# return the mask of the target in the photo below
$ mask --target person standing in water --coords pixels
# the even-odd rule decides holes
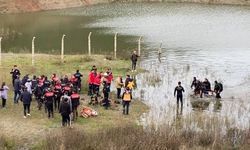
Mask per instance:
[[[135,71],[136,71],[137,58],[139,57],[136,52],[137,51],[134,51],[131,57],[132,67],[132,72]]]
[[[181,86],[181,82],[179,80],[178,85],[178,87],[177,85],[174,91],[174,95],[175,97],[177,92],[177,105],[179,108],[179,100],[181,103],[181,107],[183,107],[183,92],[185,92],[184,88]]]

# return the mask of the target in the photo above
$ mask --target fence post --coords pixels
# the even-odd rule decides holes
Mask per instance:
[[[63,62],[64,56],[64,37],[67,35],[63,34],[61,41],[61,62]]]
[[[88,36],[88,55],[91,56],[91,36],[92,32],[90,32]]]
[[[2,37],[0,37],[0,65],[2,65],[2,52],[1,47],[2,49],[1,45]]]
[[[34,41],[36,37],[33,37],[32,42],[32,66],[34,66],[34,58],[35,48]]]
[[[117,35],[118,33],[116,31],[114,38],[114,57],[116,60],[117,56]]]
[[[141,51],[141,40],[142,36],[140,36],[138,42],[138,54],[140,57]]]

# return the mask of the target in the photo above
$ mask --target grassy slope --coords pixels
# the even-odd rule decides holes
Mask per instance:
[[[52,73],[56,73],[59,77],[66,74],[70,76],[78,68],[83,74],[83,81],[82,83],[84,88],[82,98],[80,109],[83,105],[87,105],[88,98],[86,95],[87,81],[86,83],[88,72],[92,65],[96,65],[99,71],[105,71],[105,67],[111,67],[113,71],[114,76],[121,75],[125,75],[129,70],[130,62],[125,60],[106,60],[104,56],[96,55],[91,57],[85,56],[65,56],[64,64],[60,62],[60,56],[50,55],[44,55],[40,54],[35,57],[36,61],[34,66],[31,66],[31,57],[27,54],[4,54],[2,64],[0,68],[0,82],[6,81],[8,86],[11,87],[11,77],[9,73],[13,65],[16,63],[21,71],[22,75],[29,74],[32,76],[33,74],[40,75],[42,74],[50,76]],[[9,92],[9,96],[7,102],[7,109],[0,109],[0,128],[3,134],[11,137],[15,137],[19,142],[26,141],[25,143],[31,143],[36,144],[33,142],[42,135],[46,135],[46,133],[61,130],[60,123],[61,119],[59,114],[57,112],[54,119],[47,119],[45,112],[37,110],[35,101],[32,102],[31,111],[32,116],[27,119],[23,119],[22,105],[13,105],[13,95],[12,88]],[[147,107],[139,101],[132,102],[131,112],[129,116],[123,116],[121,112],[121,105],[112,106],[111,110],[105,110],[99,106],[92,107],[99,112],[99,116],[95,118],[91,118],[87,119],[79,118],[74,125],[75,128],[83,129],[87,132],[95,132],[101,129],[121,126],[129,124],[130,125],[137,125],[137,121],[140,115],[147,110]],[[31,134],[31,136],[27,136],[27,134]]]

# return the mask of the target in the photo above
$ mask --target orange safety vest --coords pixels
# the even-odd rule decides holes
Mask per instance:
[[[131,94],[129,93],[124,93],[123,100],[126,101],[131,101]]]

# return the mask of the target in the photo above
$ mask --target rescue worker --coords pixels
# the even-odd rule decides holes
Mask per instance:
[[[136,71],[136,65],[138,56],[139,57],[136,52],[137,51],[134,51],[131,57],[132,67],[132,72],[135,71]]]
[[[109,88],[109,92],[110,91],[112,80],[113,82],[113,75],[111,69],[112,68],[108,68],[106,74],[107,72],[107,83]]]
[[[37,87],[38,83],[37,77],[34,75],[32,80],[31,83],[32,87],[31,85],[32,93],[34,92],[36,87]]]
[[[18,76],[19,78],[21,74],[19,68],[18,70],[17,65],[14,65],[14,67],[11,71],[10,74],[12,74],[12,84],[14,88],[14,84],[15,78],[16,80]]]
[[[43,85],[39,84],[35,87],[34,91],[34,95],[36,99],[38,105],[37,106],[38,110],[42,110],[41,109],[43,102],[43,98],[42,100],[43,91],[42,86]]]
[[[211,85],[208,79],[206,77],[203,83],[205,89],[204,92],[206,94],[208,94],[209,91],[211,91]]]
[[[129,89],[130,88],[126,88],[126,89],[122,96],[123,104],[123,113],[124,115],[128,115],[129,113],[129,106],[132,99],[132,95]]]
[[[76,73],[74,75],[77,79],[77,85],[78,91],[81,91],[81,77],[83,77],[83,75],[78,71],[80,70],[76,70]]]
[[[94,95],[95,93],[98,98],[99,94],[99,89],[101,84],[102,72],[98,73],[94,80],[93,87],[94,85]]]
[[[44,85],[43,89],[45,90],[51,86],[51,82],[49,81],[47,76],[46,75],[44,79],[44,83],[43,87]]]
[[[127,89],[128,87],[131,92],[134,87],[136,85],[134,84],[134,80],[131,78],[128,83],[127,85]]]
[[[44,99],[48,114],[48,118],[52,117],[53,118],[54,117],[53,106],[54,98],[54,94],[49,87],[48,89],[47,87],[45,94],[44,95]]]
[[[68,99],[63,99],[60,105],[59,111],[62,117],[62,126],[66,126],[66,125],[70,126],[70,113],[71,115],[70,105],[67,100]]]
[[[184,88],[181,86],[181,82],[179,80],[178,85],[178,87],[177,85],[174,91],[174,95],[175,97],[177,92],[177,105],[179,108],[179,100],[181,103],[181,107],[183,107],[183,92],[185,92]]]
[[[24,117],[25,119],[27,114],[27,116],[31,116],[30,113],[30,106],[32,99],[32,95],[28,92],[26,87],[24,87],[24,91],[21,95],[21,99],[20,99],[23,103],[24,113]]]
[[[110,89],[108,83],[107,84],[107,80],[108,79],[104,80],[102,84],[103,84],[103,93],[104,97],[103,102],[103,107],[104,105],[105,109],[108,109],[109,105],[110,107],[109,94],[110,91],[108,90]],[[107,75],[105,72],[104,76]]]
[[[53,81],[51,82],[54,87],[55,85],[59,80],[59,79],[55,73],[53,74],[52,75],[51,80]]]
[[[93,65],[91,72],[89,73],[88,80],[89,88],[88,95],[91,96],[92,96],[94,92],[94,88],[93,84],[95,79],[97,75],[96,71],[97,71],[96,67],[94,66]]]
[[[223,85],[222,84],[217,82],[218,81],[213,82],[215,83],[214,87],[214,91],[216,94],[216,98],[220,99],[221,98],[220,94],[223,90]]]
[[[54,101],[54,105],[55,111],[56,109],[59,110],[61,96],[63,95],[62,91],[62,87],[59,81],[57,81],[56,85],[55,83],[54,91],[55,97]]]
[[[77,91],[78,91],[78,80],[73,74],[70,79],[70,83],[73,85],[73,89]]]
[[[80,94],[79,94],[75,91],[74,90],[71,96],[70,95],[72,105],[73,119],[73,120],[77,120],[78,114],[78,110],[77,109],[80,104]]]

